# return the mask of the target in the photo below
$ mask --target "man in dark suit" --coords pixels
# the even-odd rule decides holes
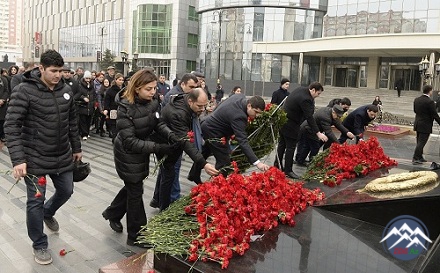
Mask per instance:
[[[343,107],[337,104],[332,107],[323,107],[317,110],[313,115],[318,127],[320,131],[325,133],[328,138],[327,145],[339,141],[333,132],[332,126],[334,126],[343,134],[352,139],[355,136],[350,132],[341,124],[340,117],[345,113]],[[316,135],[312,133],[311,128],[305,120],[301,125],[300,134],[300,138],[298,144],[296,156],[297,165],[302,166],[307,166],[305,160],[308,154],[310,160],[318,153],[320,148],[324,143],[318,139]]]
[[[432,128],[434,119],[440,125],[440,118],[436,110],[434,101],[431,99],[433,87],[430,85],[425,85],[423,88],[423,95],[419,97],[414,100],[414,111],[416,115],[414,125],[414,131],[416,131],[416,138],[417,142],[413,156],[412,163],[415,164],[421,164],[426,161],[423,157],[423,150],[429,138]]]
[[[243,152],[252,164],[262,171],[268,170],[269,166],[261,162],[256,156],[248,142],[246,128],[248,122],[248,118],[252,119],[265,110],[265,101],[259,96],[254,96],[249,99],[246,98],[244,94],[235,94],[224,101],[210,114],[206,118],[202,123],[201,127],[205,144],[203,148],[203,154],[206,156],[213,154],[216,160],[215,167],[221,173],[226,176],[228,172],[223,168],[230,166],[231,162],[230,153],[230,146],[218,141],[208,141],[211,139],[220,139],[224,137],[228,141],[233,134]],[[200,182],[200,171],[202,167],[193,165],[188,179],[195,182]]]
[[[346,128],[355,135],[356,139],[356,144],[363,139],[363,134],[367,125],[376,118],[378,111],[378,106],[370,104],[372,105],[366,105],[359,107],[349,114],[344,120],[342,124]],[[346,134],[341,134],[339,139],[339,143],[344,143],[348,138]]]
[[[300,177],[292,171],[294,151],[298,141],[301,123],[306,119],[311,128],[312,133],[316,135],[320,141],[326,142],[328,139],[323,133],[319,132],[319,129],[313,116],[315,106],[314,103],[314,99],[320,95],[324,91],[322,86],[319,82],[315,82],[306,87],[299,87],[290,94],[285,101],[284,106],[288,119],[285,125],[280,129],[280,136],[277,149],[277,157],[274,164],[277,167],[283,169],[281,163],[285,153],[285,159],[284,172],[289,178],[296,179]]]

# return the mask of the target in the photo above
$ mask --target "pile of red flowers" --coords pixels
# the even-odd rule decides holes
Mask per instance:
[[[269,230],[277,226],[279,221],[291,226],[295,225],[294,216],[316,201],[324,199],[324,194],[319,189],[311,190],[303,188],[303,183],[288,180],[283,172],[274,167],[263,173],[253,173],[247,177],[238,173],[238,169],[235,162],[234,173],[227,177],[217,176],[207,183],[201,184],[191,190],[191,204],[185,208],[186,213],[197,217],[199,228],[199,235],[190,243],[189,260],[194,261],[200,259],[204,261],[210,260],[218,262],[225,268],[229,265],[229,259],[236,253],[242,256],[249,247],[249,243],[252,235]]]
[[[385,154],[377,138],[371,136],[368,140],[362,141],[355,145],[333,143],[330,148],[320,153],[314,157],[305,174],[302,179],[309,180],[318,180],[331,187],[341,184],[342,180],[345,179],[355,178],[356,176],[365,175],[372,171],[385,167],[396,166],[397,162]]]

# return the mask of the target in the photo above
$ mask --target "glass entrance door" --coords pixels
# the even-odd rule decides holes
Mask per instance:
[[[394,72],[394,78],[390,85],[390,89],[394,89],[395,82],[399,79],[402,78],[404,83],[404,89],[402,90],[414,90],[419,91],[420,89],[421,83],[421,79],[420,74],[418,70],[418,68],[414,68],[412,67],[410,68],[403,68],[395,69]]]
[[[338,87],[358,87],[358,69],[354,68],[350,68],[344,67],[346,68],[335,68],[336,73],[335,74],[335,86]]]

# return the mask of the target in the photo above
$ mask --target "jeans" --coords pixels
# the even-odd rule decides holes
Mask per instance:
[[[179,199],[180,197],[180,193],[181,193],[179,177],[180,175],[180,171],[182,158],[182,154],[177,161],[174,167],[175,175],[171,190],[171,202],[173,202]]]
[[[135,241],[137,240],[137,236],[142,226],[147,225],[147,219],[144,206],[142,197],[143,193],[143,181],[133,182],[132,181],[128,182],[124,181],[125,186],[121,189],[115,197],[110,206],[106,209],[109,219],[113,221],[120,221],[126,213],[128,239]]]
[[[29,175],[24,178],[27,189],[27,197],[26,210],[28,235],[33,242],[33,248],[35,249],[48,248],[48,243],[47,236],[43,231],[43,218],[49,218],[55,215],[56,211],[68,200],[73,193],[73,171],[70,171],[59,174],[51,174],[49,175],[55,187],[55,193],[50,199],[45,202],[46,185],[42,186],[38,185],[38,177],[34,177]],[[35,197],[37,187],[43,196],[39,197]]]

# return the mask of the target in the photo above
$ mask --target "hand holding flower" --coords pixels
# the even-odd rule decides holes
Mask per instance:
[[[204,166],[205,173],[206,172],[208,175],[213,176],[218,175],[219,171],[216,169],[215,168],[212,164],[208,163]]]

